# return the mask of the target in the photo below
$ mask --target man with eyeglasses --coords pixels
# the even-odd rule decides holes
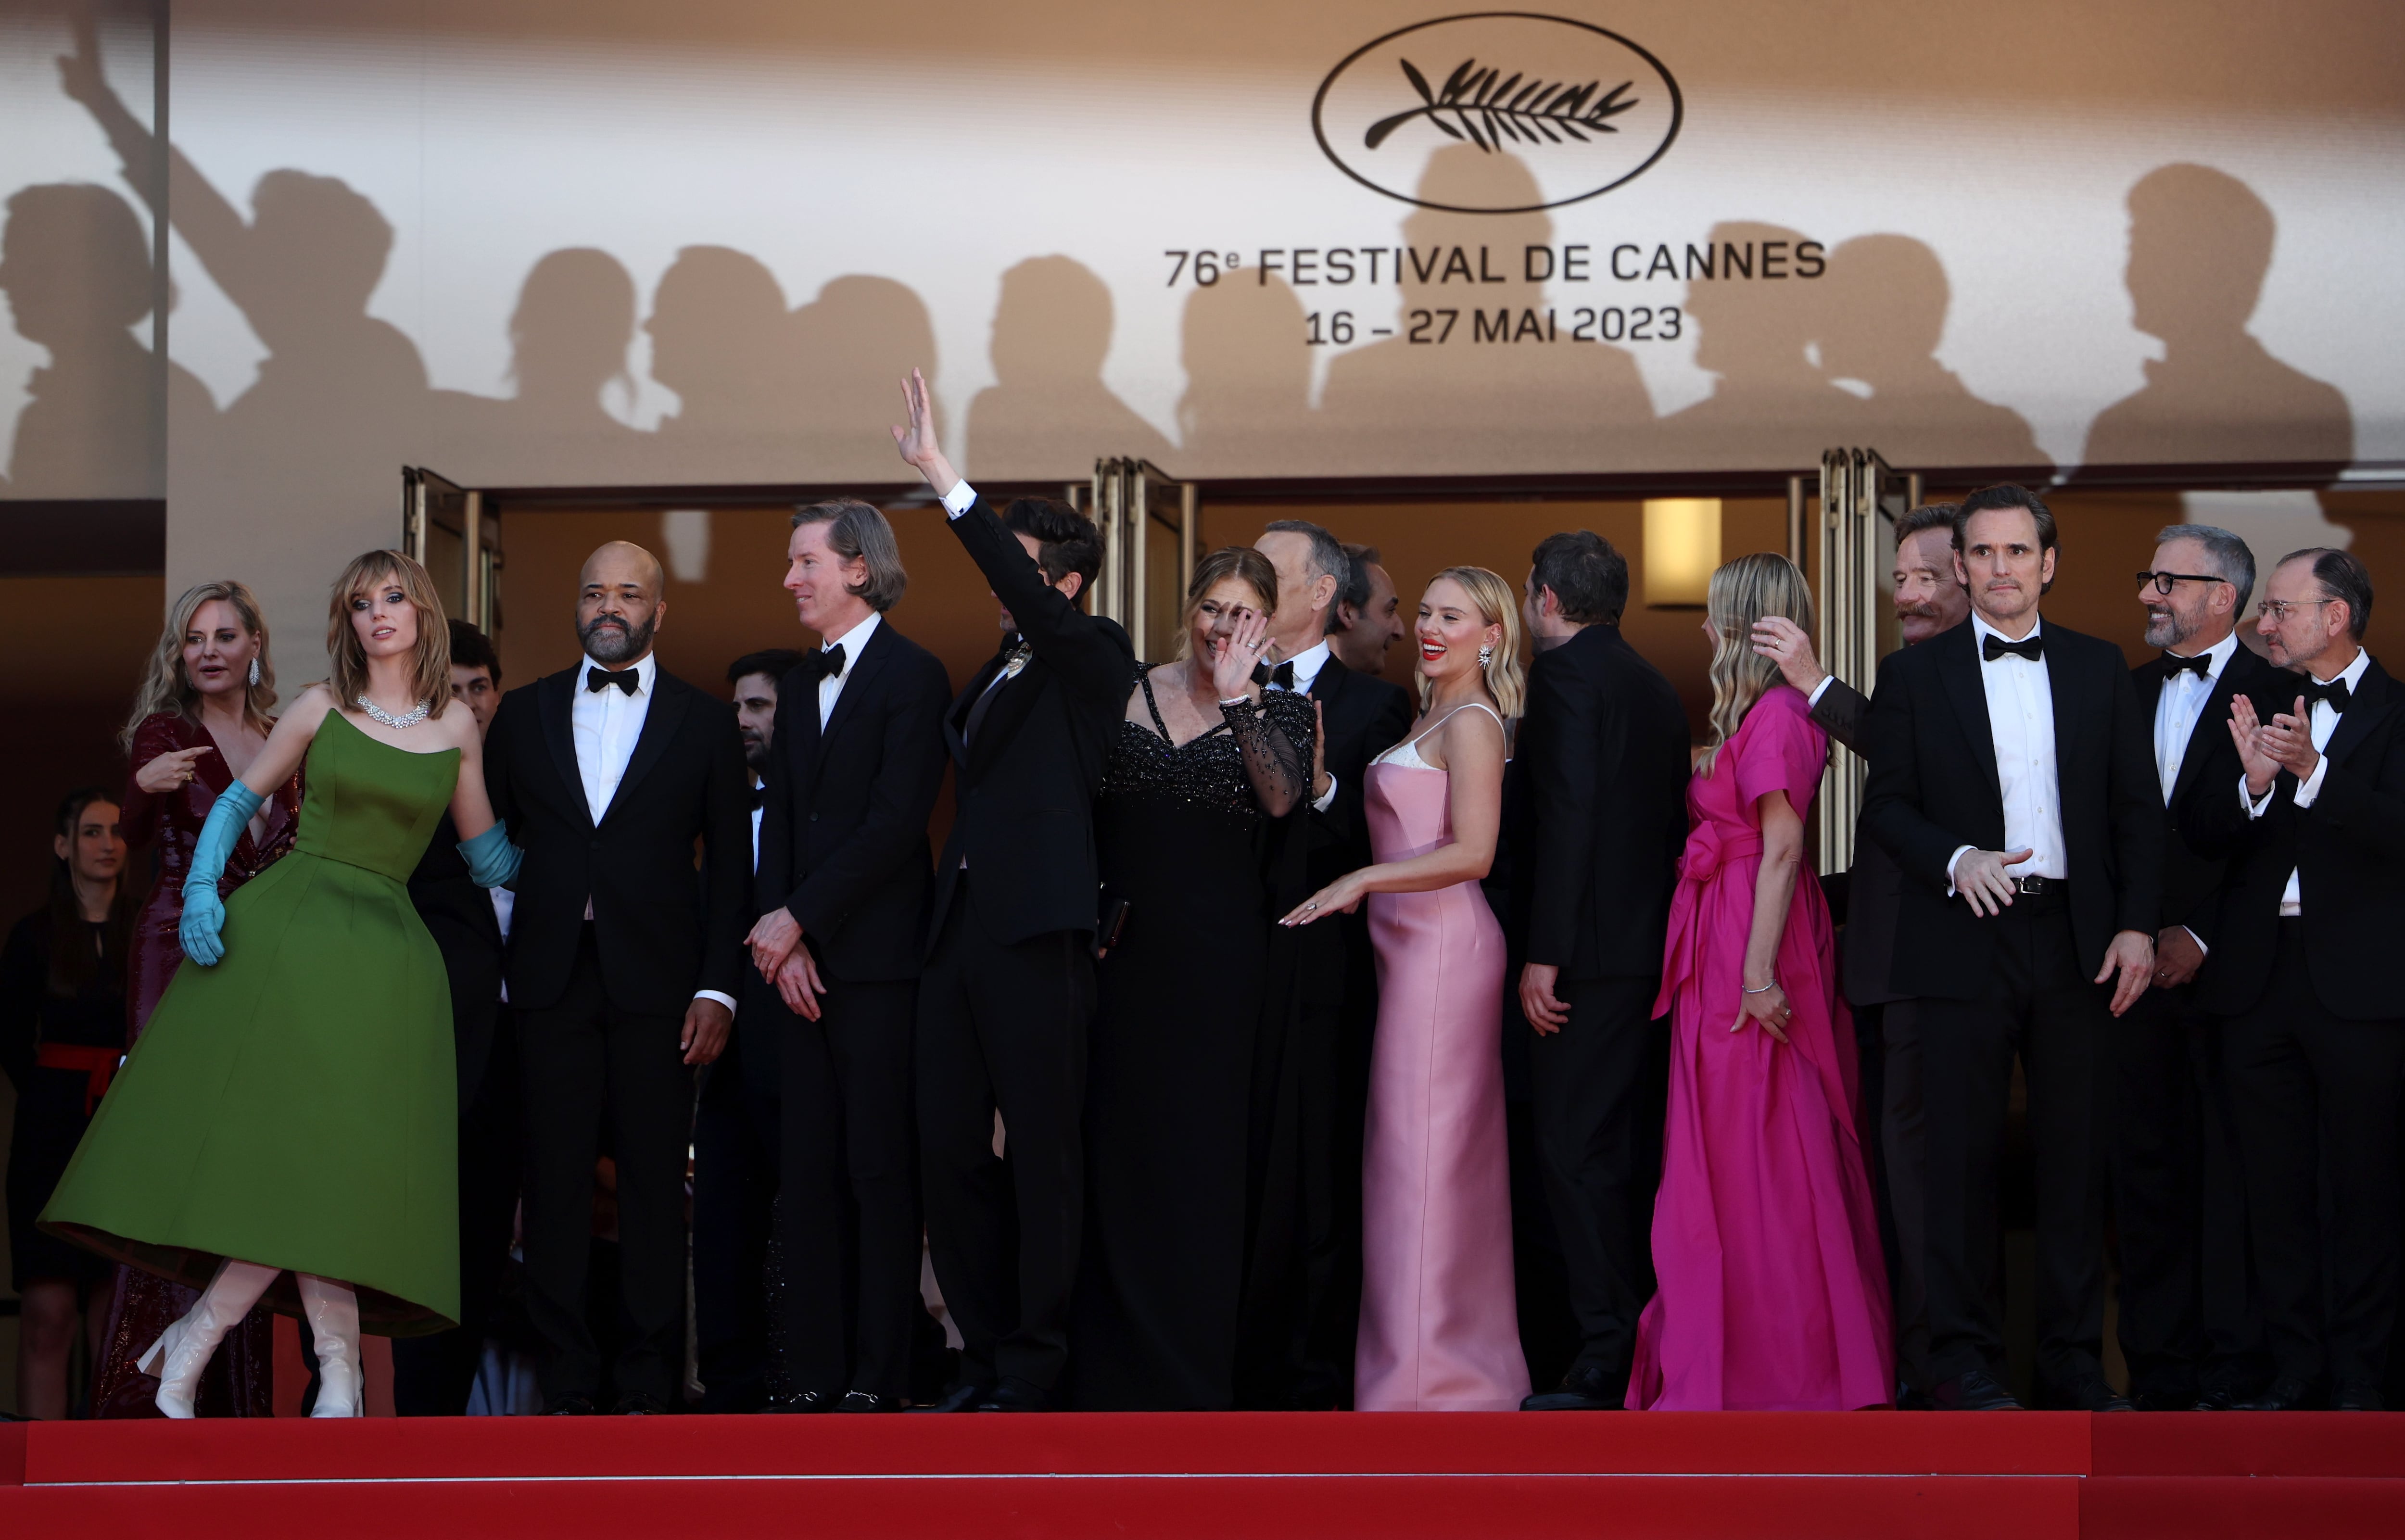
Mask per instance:
[[[2255,585],[2255,559],[2244,540],[2226,529],[2175,525],[2159,531],[2151,570],[2137,574],[2137,598],[2147,613],[2146,641],[2164,651],[2131,672],[2141,710],[2152,726],[2155,763],[2168,821],[2163,854],[2163,907],[2152,987],[2124,1021],[2116,1085],[2117,1137],[2111,1159],[2121,1264],[2117,1335],[2130,1371],[2131,1394],[2142,1409],[2224,1409],[2258,1386],[2259,1324],[2248,1297],[2243,1190],[2219,1066],[2220,1029],[2198,1003],[2194,979],[2215,939],[2225,862],[2200,853],[2187,833],[2184,806],[2200,794],[2225,800],[2239,760],[2226,725],[2235,698],[2268,714],[2280,707],[2285,677],[2241,643],[2237,631]]]
[[[1924,1245],[1933,1402],[1942,1410],[2008,1410],[2022,1405],[2003,1381],[2000,1181],[2016,1057],[2025,1069],[2028,1125],[2035,1155],[2037,1374],[2052,1403],[2087,1411],[2130,1410],[2102,1371],[2103,1219],[2111,1131],[2109,1098],[2117,1022],[2147,990],[2155,964],[2164,818],[2145,721],[2119,648],[2041,619],[2040,605],[2058,560],[2056,521],[2037,493],[2004,483],[1965,498],[1955,525],[1956,563],[1971,596],[1971,622],[1881,660],[1869,719],[1869,776],[1861,828],[1886,848],[1903,873],[1890,986],[1920,1002],[1925,1127]]]
[[[2300,676],[2268,723],[2243,695],[2233,700],[2229,727],[2243,774],[2224,794],[2200,793],[2187,809],[2199,844],[2230,855],[2227,895],[2198,987],[2205,1008],[2223,1017],[2224,1065],[2243,1164],[2250,1230],[2274,1374],[2271,1388],[2240,1409],[2289,1410],[2323,1402],[2339,1410],[2377,1410],[2400,1282],[2398,1102],[2405,1075],[2405,1010],[2397,985],[2405,891],[2397,875],[2405,829],[2405,693],[2361,646],[2373,601],[2369,570],[2347,552],[2312,548],[2285,556],[2272,572],[2257,625],[2275,665]]]

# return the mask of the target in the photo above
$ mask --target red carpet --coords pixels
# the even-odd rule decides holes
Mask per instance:
[[[2405,1415],[1857,1414],[1295,1415],[499,1420],[61,1423],[0,1426],[0,1536],[141,1534],[179,1540],[317,1532],[354,1536],[640,1535],[1104,1536],[1195,1540],[1293,1534],[1322,1540],[1412,1540],[1424,1536],[2312,1536],[2318,1540],[2405,1536]]]

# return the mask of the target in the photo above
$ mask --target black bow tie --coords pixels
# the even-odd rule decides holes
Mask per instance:
[[[2040,661],[2042,653],[2042,634],[2035,633],[2018,642],[2007,641],[1993,633],[1984,636],[1982,653],[1984,661],[1991,662],[2008,654],[2017,655],[2031,661]]]
[[[749,808],[757,811],[764,805],[766,789],[764,784],[754,784],[749,788]]]
[[[844,672],[846,654],[843,645],[839,644],[804,656],[799,666],[813,683],[832,677],[840,677]]]
[[[2209,678],[2211,657],[2210,652],[2190,657],[2182,657],[2166,652],[2161,656],[2167,669],[2166,679],[2184,672],[2192,672],[2200,680]]]
[[[630,697],[637,693],[640,683],[639,669],[631,668],[620,671],[611,671],[596,665],[588,669],[585,682],[588,692],[597,693],[614,686]]]
[[[1277,688],[1291,691],[1295,688],[1295,668],[1291,660],[1281,662],[1270,670],[1270,683]]]
[[[2325,683],[2314,680],[2308,676],[2300,692],[2306,702],[2308,712],[2314,701],[2327,701],[2335,712],[2343,713],[2347,708],[2351,699],[2351,691],[2343,677],[2334,679]]]

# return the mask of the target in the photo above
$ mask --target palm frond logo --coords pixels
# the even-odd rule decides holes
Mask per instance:
[[[1639,99],[1628,96],[1635,81],[1625,80],[1602,94],[1600,79],[1577,85],[1513,73],[1506,77],[1499,67],[1467,58],[1449,75],[1441,89],[1431,89],[1426,75],[1407,58],[1399,59],[1401,71],[1420,99],[1420,105],[1371,123],[1364,136],[1365,148],[1376,149],[1398,130],[1416,119],[1424,119],[1453,140],[1466,140],[1491,153],[1508,143],[1589,142],[1591,135],[1619,132],[1610,119],[1636,107]]]

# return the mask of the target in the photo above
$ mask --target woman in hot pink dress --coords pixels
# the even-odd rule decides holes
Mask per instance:
[[[1633,1409],[1846,1409],[1887,1405],[1894,1383],[1888,1295],[1859,1123],[1852,1024],[1836,988],[1831,919],[1817,880],[1804,865],[1803,818],[1826,764],[1826,737],[1809,720],[1807,701],[1751,648],[1751,623],[1769,614],[1812,628],[1810,597],[1802,576],[1783,556],[1754,553],[1721,567],[1710,581],[1706,626],[1714,642],[1712,741],[1688,791],[1691,829],[1673,906],[1657,1011],[1673,1017],[1665,1165],[1652,1227],[1658,1291],[1642,1313],[1627,1403]]]
[[[1506,750],[1503,719],[1522,709],[1516,594],[1499,576],[1480,567],[1454,567],[1431,580],[1418,613],[1421,715],[1410,736],[1371,762],[1363,783],[1374,864],[1342,877],[1285,917],[1285,924],[1307,923],[1368,902],[1380,987],[1364,1151],[1362,1301],[1357,1345],[1355,1407],[1361,1410],[1514,1410],[1530,1389],[1516,1321],[1500,1043],[1504,939],[1479,886],[1495,855]]]

